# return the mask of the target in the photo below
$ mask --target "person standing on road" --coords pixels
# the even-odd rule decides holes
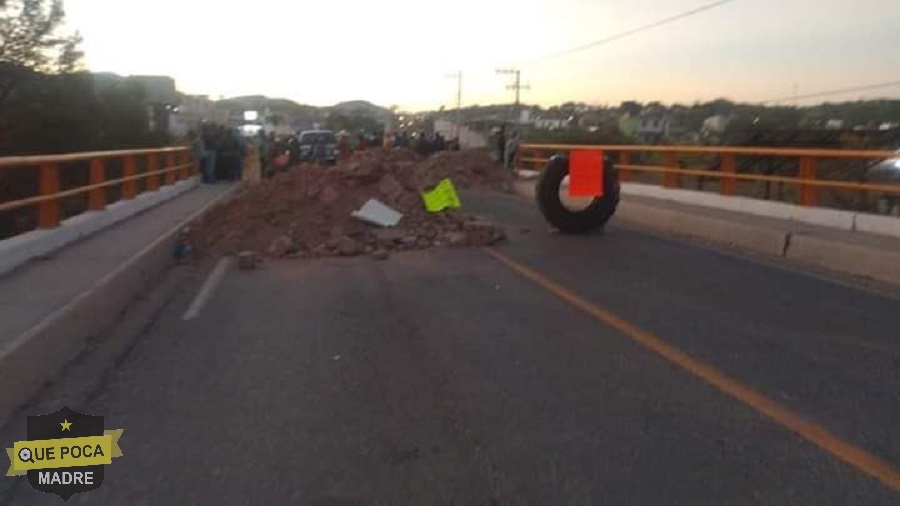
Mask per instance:
[[[240,169],[241,146],[234,132],[223,128],[220,141],[218,157],[220,162],[222,177],[227,180],[237,180]]]
[[[217,158],[216,145],[213,125],[208,124],[204,124],[201,129],[201,136],[204,147],[203,161],[202,162],[203,178],[205,183],[211,184],[216,182],[216,168]]]
[[[506,142],[507,139],[505,129],[505,125],[501,125],[499,131],[497,141],[497,152],[498,156],[497,160],[501,163],[504,163],[505,160]]]
[[[519,146],[518,133],[513,131],[506,143],[504,154],[504,167],[508,169],[513,169],[514,162],[517,150]]]
[[[349,159],[350,155],[351,148],[350,143],[349,134],[345,132],[342,132],[339,137],[338,146],[340,157],[342,161]]]
[[[247,155],[247,139],[241,134],[239,130],[235,128],[232,132],[232,134],[235,138],[238,144],[238,155],[236,169],[235,181],[243,180],[245,160]]]
[[[269,158],[270,156],[270,149],[267,136],[264,130],[260,129],[258,133],[257,141],[256,145],[259,162],[259,167],[260,177],[264,178],[267,172],[268,166],[270,162]]]
[[[289,166],[293,167],[303,161],[300,143],[298,138],[296,134],[290,136],[287,145],[289,157]]]
[[[206,150],[203,138],[191,129],[187,134],[187,140],[192,150],[195,164],[200,167],[202,179],[204,183],[208,183],[205,156],[206,158]]]
[[[446,141],[442,135],[438,132],[435,132],[433,143],[433,151],[444,151],[446,148]]]
[[[217,179],[229,180],[230,162],[229,142],[230,136],[226,127],[218,124],[215,128],[213,145],[216,152],[215,174]]]

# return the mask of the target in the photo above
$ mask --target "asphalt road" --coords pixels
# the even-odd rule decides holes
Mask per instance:
[[[900,504],[890,477],[900,463],[900,298],[725,252],[656,237],[619,226],[588,237],[566,237],[551,233],[529,203],[505,196],[469,194],[464,204],[507,225],[511,241],[495,249],[500,256],[540,277],[536,282],[484,250],[433,251],[396,255],[384,263],[368,259],[274,262],[251,274],[230,269],[194,320],[181,319],[213,265],[178,267],[119,323],[108,343],[135,343],[120,356],[101,347],[84,356],[34,402],[27,414],[49,413],[65,403],[79,411],[106,416],[106,428],[124,428],[123,456],[107,468],[103,488],[71,499],[70,504],[527,505],[793,505]],[[22,478],[6,478],[0,487],[0,504],[58,504],[60,499],[33,491]],[[4,439],[24,436],[24,417],[3,429]],[[673,359],[639,340],[655,339],[681,354]],[[786,411],[773,418],[746,391]],[[723,383],[696,364],[714,369],[732,383]],[[834,439],[815,443],[820,428]],[[789,426],[793,416],[808,425]]]

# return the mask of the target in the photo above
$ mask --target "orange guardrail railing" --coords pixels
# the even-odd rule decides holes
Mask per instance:
[[[579,150],[590,150],[617,153],[617,166],[622,181],[628,181],[635,173],[653,173],[662,175],[662,186],[670,188],[680,187],[680,176],[694,176],[702,178],[715,178],[720,180],[720,193],[729,196],[737,195],[738,181],[760,181],[792,185],[798,188],[796,203],[806,206],[814,206],[819,204],[819,189],[824,187],[836,189],[900,194],[900,184],[876,183],[834,179],[819,179],[818,163],[823,160],[864,161],[876,161],[900,157],[896,151],[875,150],[794,149],[790,148],[685,146],[522,144],[517,153],[517,164],[525,164],[530,168],[538,170],[555,154]],[[753,173],[741,173],[738,169],[738,160],[756,157],[787,159],[796,162],[796,175],[789,176]],[[682,167],[678,156],[696,157],[709,156],[718,157],[717,170],[711,170],[707,167]],[[657,158],[661,158],[661,164],[632,163],[635,153],[640,154],[653,154]]]
[[[0,177],[9,169],[26,168],[38,171],[37,194],[23,198],[0,202],[0,212],[8,211],[37,206],[37,226],[44,229],[57,227],[62,220],[61,199],[87,194],[87,210],[103,210],[108,202],[107,188],[119,186],[121,200],[127,200],[137,196],[142,186],[143,191],[151,191],[193,176],[199,169],[188,147],[167,147],[163,148],[79,153],[38,156],[0,157]],[[87,184],[63,190],[61,186],[61,175],[74,164],[89,163]],[[122,177],[107,179],[109,161],[120,163]],[[137,185],[143,179],[144,185]]]

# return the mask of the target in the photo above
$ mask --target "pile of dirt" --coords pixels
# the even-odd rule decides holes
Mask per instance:
[[[458,174],[480,174],[479,178],[466,179],[466,185],[493,180],[481,157],[459,152],[447,157],[440,155],[442,161],[432,166],[433,158],[424,161],[410,151],[374,149],[361,152],[333,167],[303,165],[247,188],[226,204],[214,210],[191,226],[187,239],[197,252],[219,254],[236,254],[243,251],[255,251],[269,258],[372,255],[384,259],[390,251],[448,247],[479,246],[492,244],[505,238],[503,230],[487,221],[456,210],[429,214],[424,207],[421,194],[440,172],[457,183]],[[372,197],[402,213],[403,217],[397,227],[381,228],[358,220],[350,215]],[[456,169],[455,174],[446,174],[434,168],[453,165],[452,158],[459,158],[458,167],[464,167],[472,159],[482,164],[475,167]],[[494,170],[503,170],[495,164]]]
[[[458,186],[463,188],[476,187],[487,187],[498,191],[511,192],[514,176],[512,171],[504,169],[501,164],[492,159],[488,150],[483,149],[459,151],[445,151],[439,152],[424,160],[421,165],[422,176],[425,184],[432,185],[445,178],[449,178]]]

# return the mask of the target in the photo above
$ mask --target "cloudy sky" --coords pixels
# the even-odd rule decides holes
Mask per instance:
[[[182,92],[213,95],[266,94],[321,106],[355,98],[412,110],[455,105],[455,81],[445,75],[463,70],[463,104],[484,104],[511,101],[507,77],[495,75],[497,67],[518,67],[531,90],[523,92],[523,101],[545,105],[572,100],[604,105],[626,100],[691,102],[719,97],[755,101],[900,80],[900,0],[735,0],[713,10],[586,51],[544,61],[534,60],[708,4],[711,0],[463,0],[430,3],[419,0],[256,0],[249,2],[209,0],[66,0],[69,26],[82,32],[89,69],[131,74],[163,74],[173,76]],[[828,100],[900,96],[900,85],[871,91],[829,96]]]

